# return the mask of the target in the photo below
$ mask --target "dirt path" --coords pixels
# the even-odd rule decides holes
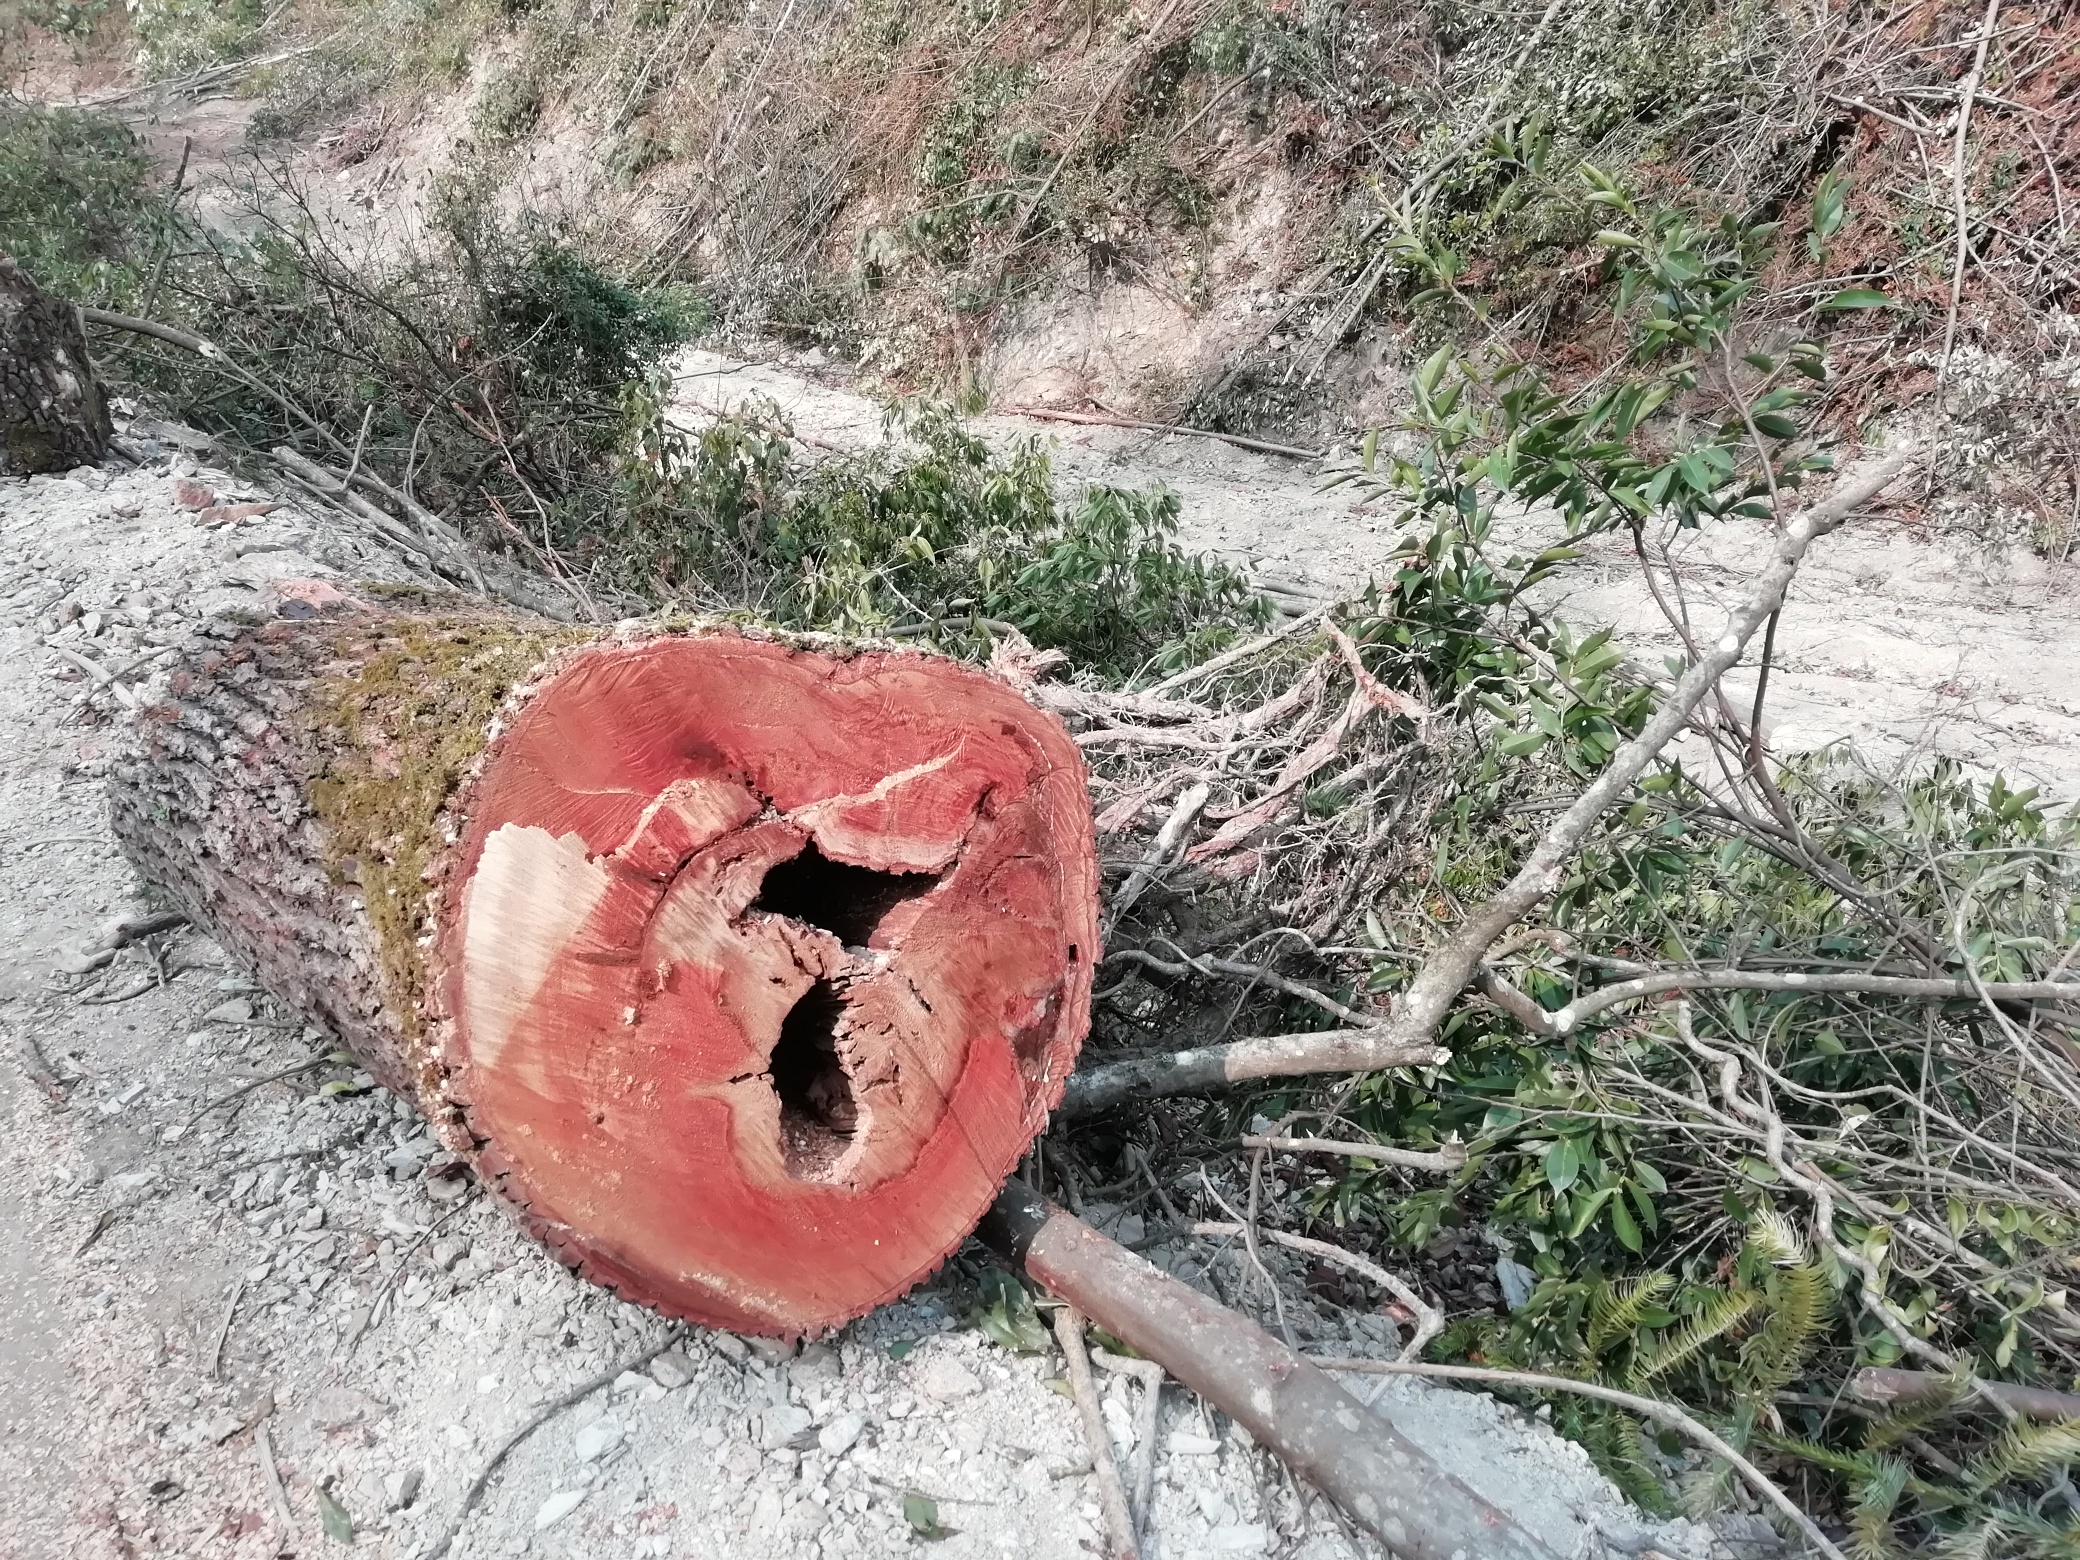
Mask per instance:
[[[84,934],[146,901],[108,836],[100,785],[119,696],[99,679],[145,690],[156,666],[225,611],[272,612],[282,580],[404,578],[412,571],[371,540],[287,508],[231,529],[203,530],[174,497],[190,458],[131,429],[146,466],[0,484],[0,1188],[0,1546],[9,1560],[243,1559],[327,1552],[320,1488],[373,1557],[424,1555],[493,1447],[544,1404],[669,1339],[667,1324],[573,1279],[459,1182],[442,1178],[428,1137],[405,1106],[327,1056],[330,1040],[274,1006],[205,937],[181,931],[79,975],[59,968]],[[1098,1511],[1074,1409],[1050,1384],[1052,1357],[1011,1355],[968,1324],[969,1294],[957,1269],[800,1356],[703,1331],[548,1421],[490,1485],[454,1553],[598,1560],[822,1560],[895,1554],[1076,1560],[1098,1547]],[[1380,1410],[1568,1557],[1657,1551],[1686,1560],[1727,1553],[1701,1528],[1644,1525],[1570,1443],[1491,1399],[1399,1382]],[[1333,1522],[1225,1421],[1173,1387],[1160,1436],[1151,1553],[1173,1560],[1255,1555],[1345,1560],[1354,1553]],[[1397,1347],[1391,1321],[1318,1303],[1287,1266],[1285,1309],[1303,1346],[1375,1355]],[[1239,1297],[1239,1255],[1203,1241],[1152,1247],[1151,1255],[1193,1281]],[[925,1547],[904,1517],[907,1493],[930,1494],[951,1537]],[[1123,1450],[1132,1443],[1128,1397],[1114,1382],[1106,1415]],[[240,1087],[316,1059],[317,1064],[204,1112]],[[199,479],[226,497],[260,497],[205,469]]]
[[[1846,739],[1881,764],[1925,754],[1946,754],[1985,772],[1998,767],[2065,800],[2080,799],[2080,562],[2054,567],[2035,555],[1925,538],[1900,523],[1868,521],[1850,526],[1816,550],[1796,586],[1780,634],[1766,727],[1780,750],[1800,753]],[[1331,598],[1357,591],[1390,551],[1395,532],[1387,517],[1360,508],[1351,489],[1320,490],[1316,466],[1204,439],[1078,426],[1000,415],[980,420],[994,436],[1038,435],[1056,441],[1058,473],[1069,483],[1166,484],[1180,495],[1185,542],[1242,561],[1274,588]],[[796,363],[744,365],[711,353],[688,353],[679,361],[681,404],[694,416],[760,396],[777,403],[802,435],[841,448],[872,442],[882,421],[876,404]],[[1543,603],[1584,627],[1612,626],[1648,666],[1680,648],[1625,541],[1595,542],[1549,586]],[[1762,524],[1744,521],[1686,534],[1674,552],[1695,619],[1709,632],[1770,549]],[[1737,671],[1729,686],[1752,691],[1752,682]]]

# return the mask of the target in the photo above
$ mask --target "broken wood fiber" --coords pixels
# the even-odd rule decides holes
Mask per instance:
[[[335,1031],[378,1080],[414,1099],[444,1141],[569,1265],[631,1299],[705,1325],[783,1336],[825,1331],[906,1291],[972,1229],[1060,1096],[1085,1032],[1097,942],[1097,867],[1082,763],[1063,727],[996,678],[933,654],[715,626],[584,630],[494,611],[354,606],[344,613],[268,622],[190,650],[133,722],[133,739],[110,771],[114,829],[134,863],[286,1003]]]

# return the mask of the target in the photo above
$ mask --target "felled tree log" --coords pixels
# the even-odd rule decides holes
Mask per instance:
[[[494,613],[381,610],[273,621],[187,660],[137,718],[135,743],[110,771],[114,828],[135,864],[288,1003],[333,1028],[380,1081],[415,1098],[440,1134],[563,1260],[629,1298],[701,1323],[779,1336],[824,1331],[901,1293],[934,1268],[975,1224],[1061,1094],[1085,1030],[1097,939],[1095,854],[1081,759],[1062,727],[1001,681],[937,656],[726,629],[589,631]]]
[[[88,352],[78,312],[69,302],[46,294],[8,257],[0,254],[0,476],[18,476],[65,470],[102,460],[113,433]]]

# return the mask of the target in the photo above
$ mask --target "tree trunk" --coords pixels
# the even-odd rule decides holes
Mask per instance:
[[[1086,1027],[1096,940],[1097,869],[1081,760],[1061,726],[996,679],[936,656],[705,626],[684,632],[586,630],[494,613],[388,609],[271,622],[184,660],[111,773],[113,822],[130,858],[286,1002],[334,1028],[379,1080],[414,1097],[440,1133],[565,1261],[629,1298],[701,1323],[782,1336],[823,1331],[900,1294],[932,1270],[975,1224],[1061,1095]]]
[[[10,258],[0,253],[0,476],[20,476],[68,469],[101,461],[113,433],[75,307],[43,292]]]

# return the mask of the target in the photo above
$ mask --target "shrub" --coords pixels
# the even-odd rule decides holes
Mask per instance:
[[[954,646],[988,643],[978,619],[1009,620],[1035,641],[1105,674],[1124,676],[1150,660],[1170,665],[1206,649],[1268,610],[1233,568],[1185,553],[1176,543],[1178,504],[1174,494],[1090,487],[1072,504],[1056,501],[1049,460],[1031,441],[997,456],[944,405],[919,404],[892,410],[882,447],[807,466],[798,461],[776,409],[729,418],[699,431],[682,430],[664,414],[659,386],[631,403],[637,429],[612,530],[572,544],[628,586],[705,605],[748,604],[780,622],[816,628],[913,634]]]
[[[148,247],[142,236],[156,231],[163,212],[148,189],[149,164],[132,131],[115,119],[88,111],[39,107],[0,94],[0,244],[47,289],[85,301],[121,303],[136,289],[140,262]]]

